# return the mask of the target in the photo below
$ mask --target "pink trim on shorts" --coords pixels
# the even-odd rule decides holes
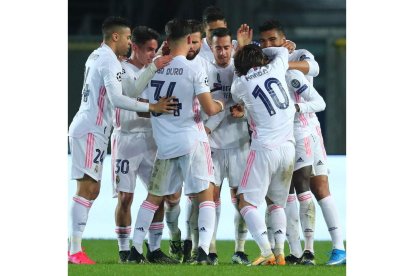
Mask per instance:
[[[92,133],[88,133],[87,139],[86,152],[85,167],[87,168],[91,168],[92,166],[93,157],[94,143],[94,136]]]
[[[200,109],[200,105],[197,97],[195,97],[193,101],[193,106],[192,106],[194,114],[194,120],[197,125],[198,129],[201,131],[205,131],[204,126],[201,120]]]
[[[103,119],[103,112],[105,100],[105,96],[106,92],[105,86],[101,86],[99,93],[98,104],[98,114],[96,122],[96,125],[102,125]]]
[[[312,155],[312,149],[311,149],[309,136],[307,137],[305,137],[304,140],[304,144],[305,148],[306,156],[308,156],[308,157]]]
[[[154,212],[155,214],[155,211],[160,207],[158,206],[157,206],[147,201],[143,201],[142,205],[141,206],[141,207],[149,210]]]
[[[215,203],[211,201],[205,201],[199,204],[199,209],[203,208],[207,208],[210,207],[215,209],[216,207]]]
[[[255,151],[253,150],[251,150],[247,159],[247,162],[243,177],[241,183],[241,187],[246,187],[248,178],[249,177],[252,165],[255,158]]]
[[[116,126],[119,127],[121,126],[120,120],[120,116],[121,110],[120,108],[116,108],[115,111]]]
[[[312,194],[309,192],[305,192],[305,194],[300,196],[298,196],[298,200],[300,201],[304,201],[312,198]]]
[[[75,196],[73,197],[73,201],[75,201],[75,202],[80,204],[88,208],[90,208],[92,206],[92,202],[89,201],[85,199]]]
[[[161,222],[155,222],[157,223],[152,223],[149,228],[149,230],[160,230],[164,228],[164,224]]]
[[[278,205],[273,204],[269,206],[268,207],[268,212],[270,213],[278,209],[284,208],[282,206],[278,206]]]
[[[208,174],[211,175],[213,174],[213,164],[211,156],[211,150],[209,144],[210,143],[204,142],[203,143],[205,151],[206,158],[207,160],[208,170]]]
[[[325,160],[326,160],[326,151],[324,145],[323,137],[322,135],[321,128],[318,126],[316,126],[316,128],[319,138],[320,136],[320,141],[321,147],[323,151],[323,155]]]
[[[252,134],[253,138],[257,138],[257,134],[256,125],[252,117],[250,115],[250,129],[252,130]]]
[[[287,200],[287,202],[292,202],[296,200],[296,195],[292,194],[294,195],[289,194]]]
[[[116,139],[115,137],[112,143],[112,148],[111,159],[112,163],[111,161],[112,181],[114,184],[115,180],[115,161],[117,149],[116,144]]]
[[[131,226],[125,227],[118,227],[118,225],[115,229],[115,233],[120,234],[130,234],[131,230]]]
[[[246,206],[244,207],[240,210],[240,214],[244,217],[248,212],[253,210],[258,208],[255,206]]]

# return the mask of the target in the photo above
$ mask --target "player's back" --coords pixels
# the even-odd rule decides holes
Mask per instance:
[[[196,141],[207,141],[207,137],[205,133],[204,126],[201,120],[200,111],[200,105],[196,95],[205,92],[209,92],[208,81],[206,74],[199,64],[189,61],[183,56],[175,56],[170,64],[162,69],[158,70],[150,82],[145,93],[151,103],[155,103],[161,97],[168,96],[176,96],[174,100],[177,104],[177,110],[170,114],[151,113],[151,119],[153,130],[153,134],[158,147],[158,158],[163,159],[167,159],[176,157],[187,154],[190,152]]]
[[[249,123],[252,130],[252,149],[271,148],[275,147],[289,140],[294,141],[293,134],[293,123],[295,111],[294,102],[289,93],[285,79],[285,75],[287,68],[287,56],[285,61],[275,61],[265,66],[252,68],[243,76],[237,77],[232,86],[232,93],[234,98],[238,98],[244,102],[249,114]]]
[[[80,107],[71,124],[69,130],[69,135],[75,137],[80,137],[88,133],[93,133],[104,139],[108,139],[112,125],[112,106],[109,101],[106,91],[105,85],[110,83],[121,86],[121,66],[114,53],[107,45],[104,44],[100,47],[92,52],[85,64],[84,82]]]

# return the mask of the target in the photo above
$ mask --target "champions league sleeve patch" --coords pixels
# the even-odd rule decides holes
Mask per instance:
[[[307,59],[311,59],[305,55],[301,55],[299,59],[301,61]]]
[[[121,81],[121,72],[118,72],[116,76],[117,79],[120,83]]]
[[[296,91],[297,94],[300,94],[305,91],[308,87],[305,83],[301,88]]]
[[[297,79],[293,79],[291,82],[291,85],[295,88],[299,88],[300,87],[300,83]]]

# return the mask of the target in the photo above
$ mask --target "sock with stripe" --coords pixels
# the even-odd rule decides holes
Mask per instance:
[[[261,255],[265,257],[272,253],[269,241],[268,241],[266,224],[262,216],[260,215],[255,206],[244,206],[240,211],[241,215],[242,215],[253,238],[258,245],[261,251]]]
[[[74,254],[82,250],[81,246],[82,238],[83,233],[88,219],[88,214],[91,207],[94,201],[95,200],[88,200],[80,196],[76,195],[73,198],[71,213],[72,229],[70,239],[70,255]]]
[[[238,209],[237,202],[237,198],[233,197],[232,200],[233,205],[235,208],[234,218],[235,234],[235,252],[244,252],[245,248],[244,248],[247,235],[247,226],[245,222]]]
[[[199,240],[198,244],[204,251],[204,252],[208,254],[210,245],[214,231],[215,223],[215,203],[212,201],[204,201],[199,204],[198,230],[199,228]]]
[[[302,253],[302,248],[300,239],[299,220],[299,212],[297,204],[296,195],[294,194],[289,194],[286,205],[285,210],[287,221],[286,237],[288,241],[290,249],[290,253],[296,257],[301,257]]]
[[[308,250],[314,252],[313,244],[314,242],[315,217],[315,206],[313,201],[311,191],[307,191],[297,195],[298,197],[300,207],[299,212],[301,224],[304,236],[304,250]]]
[[[286,217],[285,212],[283,207],[273,204],[272,204],[268,206],[267,211],[268,209],[271,225],[271,230],[274,234],[275,243],[274,250],[275,251],[273,251],[276,256],[282,254],[284,254],[284,244],[286,237]]]
[[[209,249],[210,253],[217,253],[216,244],[216,237],[219,220],[221,211],[221,199],[219,198],[215,203],[215,208],[216,216],[214,230],[212,238]]]
[[[171,240],[174,241],[181,241],[181,234],[180,230],[178,226],[178,220],[180,213],[181,209],[180,208],[179,200],[178,200],[174,202],[167,202],[165,205],[165,217],[167,226],[169,230]]]
[[[345,250],[341,229],[339,221],[339,218],[335,202],[331,195],[330,195],[318,201],[318,203],[320,206],[329,232],[331,237],[334,249]]]
[[[158,208],[159,207],[147,201],[143,201],[138,212],[133,236],[133,244],[138,252],[142,254],[143,252],[143,244],[145,236],[150,226],[153,219],[155,213]]]
[[[130,250],[130,239],[131,225],[123,227],[124,226],[116,226],[115,231],[115,232],[117,235],[117,236],[119,251],[126,251]]]
[[[164,223],[162,222],[152,222],[149,228],[148,239],[149,248],[151,252],[152,252],[160,248],[161,244],[162,236],[164,225]]]

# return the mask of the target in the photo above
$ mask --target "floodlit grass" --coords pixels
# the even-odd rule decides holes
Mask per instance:
[[[98,263],[95,265],[68,265],[68,275],[172,275],[195,275],[199,276],[210,275],[271,275],[286,276],[290,275],[313,276],[337,276],[346,274],[346,269],[345,265],[332,267],[324,265],[328,259],[331,248],[331,243],[326,241],[316,241],[314,246],[316,255],[316,266],[278,266],[250,267],[239,265],[232,265],[231,258],[234,252],[234,241],[217,241],[217,245],[219,260],[219,266],[196,266],[187,264],[169,265],[161,265],[147,264],[143,265],[131,264],[118,264],[118,246],[116,240],[84,240],[82,244],[89,256]],[[246,240],[245,251],[249,256],[249,260],[252,260],[259,255],[259,250],[255,242]],[[168,255],[168,241],[162,240],[162,250]]]

